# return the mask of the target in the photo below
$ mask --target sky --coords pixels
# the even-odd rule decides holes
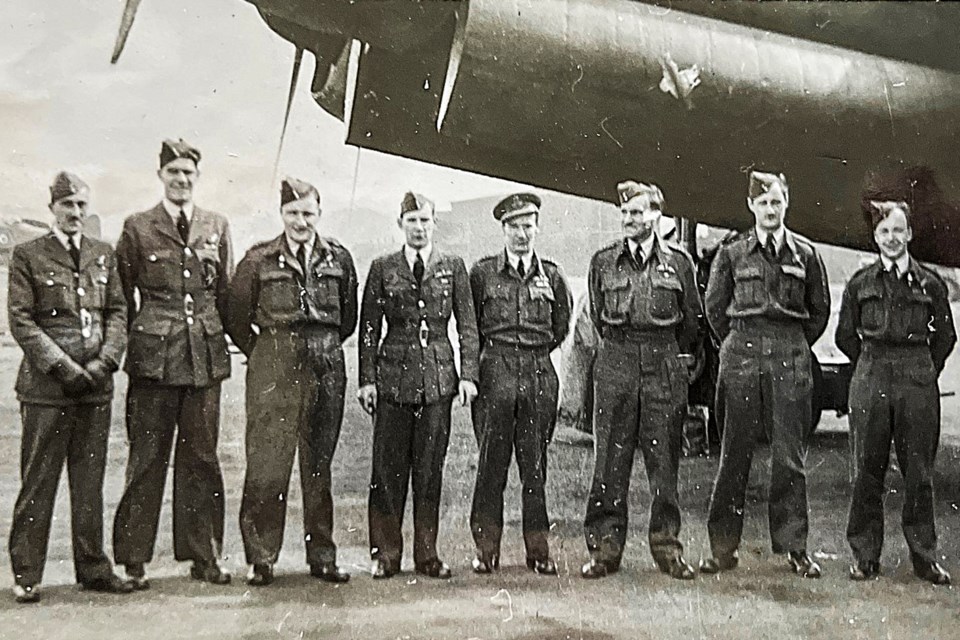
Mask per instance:
[[[196,199],[198,205],[230,215],[239,249],[280,232],[276,192],[271,184],[294,52],[293,46],[268,29],[253,6],[241,0],[143,0],[120,63],[109,64],[124,0],[7,0],[0,40],[0,121],[6,141],[0,159],[0,215],[49,220],[47,187],[58,170],[72,170],[91,184],[93,209],[102,216],[105,238],[115,240],[125,215],[154,206],[162,194],[156,171],[161,139],[181,137],[197,146],[203,155]],[[321,220],[326,232],[348,241],[376,233],[398,233],[393,224],[403,191],[414,188],[433,197],[440,205],[462,199],[510,193],[516,184],[365,150],[345,145],[346,126],[315,105],[308,90],[314,62],[309,54],[304,59],[279,171],[315,183],[323,194],[325,212],[339,212]],[[350,209],[364,211],[364,217],[351,220]]]

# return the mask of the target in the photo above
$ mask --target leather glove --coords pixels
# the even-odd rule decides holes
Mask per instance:
[[[65,395],[69,397],[75,397],[80,396],[92,390],[95,384],[92,376],[81,366],[71,359],[62,359],[52,368],[52,374],[61,385]]]

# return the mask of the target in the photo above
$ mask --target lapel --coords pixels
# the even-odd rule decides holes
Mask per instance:
[[[442,258],[435,245],[432,249],[430,256],[425,265],[423,281],[425,282],[434,275],[440,266]]]
[[[392,269],[400,278],[412,283],[416,282],[411,268],[407,263],[404,249],[402,246],[398,253],[391,254],[390,259]]]
[[[317,233],[315,237],[314,243],[308,267],[310,270],[314,270],[319,263],[325,262],[329,259],[332,263],[333,257],[333,251],[329,244]]]
[[[92,240],[86,236],[82,236],[80,246],[80,268],[81,272],[93,261],[98,259],[105,254],[96,249]]]
[[[167,237],[179,246],[185,246],[177,230],[176,225],[170,215],[169,215],[161,202],[157,204],[151,213],[152,223],[155,229],[158,233]],[[194,220],[196,220],[197,211],[195,207],[194,214]],[[193,224],[191,224],[191,236],[193,233]]]
[[[299,262],[295,255],[291,251],[285,233],[282,232],[277,239],[279,246],[279,253],[282,258],[299,277],[302,281],[304,274]]]
[[[72,273],[74,269],[73,261],[68,251],[61,243],[59,239],[51,231],[46,237],[45,247],[44,245],[45,252],[53,262],[64,267]]]

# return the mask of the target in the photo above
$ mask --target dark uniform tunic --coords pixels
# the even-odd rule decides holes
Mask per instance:
[[[806,550],[808,519],[804,462],[811,419],[812,368],[810,347],[826,328],[830,310],[830,299],[824,266],[812,244],[787,230],[776,257],[767,254],[760,244],[754,229],[720,248],[712,267],[706,295],[706,313],[711,326],[721,343],[717,414],[723,418],[724,426],[720,464],[711,499],[708,529],[714,556],[729,556],[738,548],[742,532],[744,499],[754,448],[762,429],[771,441],[772,472],[769,499],[769,526],[774,553]]]
[[[42,579],[54,502],[65,459],[68,467],[71,509],[71,528],[76,579],[82,583],[110,577],[113,571],[103,549],[103,511],[102,494],[113,390],[112,374],[97,387],[79,395],[67,393],[51,372],[59,362],[72,361],[82,366],[99,359],[111,373],[119,368],[126,341],[126,310],[112,247],[93,238],[81,238],[79,270],[62,242],[53,233],[15,247],[10,263],[8,309],[11,333],[24,352],[16,385],[22,420],[21,467],[22,487],[14,509],[9,551],[17,584],[34,585]]]
[[[595,469],[584,525],[587,545],[593,559],[618,567],[626,539],[628,518],[627,501],[635,449],[641,447],[653,500],[649,524],[649,539],[652,555],[661,568],[683,551],[678,538],[681,522],[678,501],[678,470],[682,441],[682,423],[687,404],[688,368],[679,355],[693,353],[699,340],[702,311],[691,258],[680,249],[658,240],[641,266],[631,254],[626,239],[599,250],[591,261],[588,278],[591,318],[601,337],[594,370]]]
[[[471,528],[478,550],[486,557],[499,554],[503,522],[503,495],[511,458],[515,450],[522,486],[523,527],[527,558],[531,560],[545,560],[549,557],[548,538],[549,525],[545,494],[547,447],[556,424],[558,379],[549,354],[562,343],[569,330],[572,300],[566,281],[555,263],[535,257],[523,279],[509,263],[505,251],[481,260],[471,268],[470,278],[481,344],[478,395],[472,407],[473,424],[479,447],[478,469],[471,516]]]
[[[230,289],[228,321],[229,334],[249,359],[246,380],[246,475],[239,519],[248,564],[275,564],[282,545],[290,476],[294,457],[298,449],[303,502],[303,519],[308,563],[312,565],[336,562],[336,547],[332,539],[333,513],[330,467],[339,437],[344,408],[345,370],[342,344],[357,328],[357,277],[351,254],[333,239],[316,237],[305,276],[283,233],[278,238],[253,246],[240,263]]]
[[[884,270],[880,261],[857,272],[849,282],[843,296],[835,344],[856,364],[850,388],[850,422],[854,486],[847,531],[848,540],[858,561],[879,561],[884,536],[884,486],[892,438],[906,486],[901,522],[914,562],[936,562],[937,541],[934,518],[933,489],[934,464],[940,433],[940,407],[938,377],[957,339],[945,284],[937,274],[911,259],[907,273],[898,278]]]
[[[221,381],[230,375],[230,360],[221,319],[226,303],[226,294],[233,267],[228,223],[224,216],[195,207],[186,244],[182,239],[170,214],[160,205],[127,218],[117,248],[118,265],[130,316],[128,351],[125,369],[131,378],[127,399],[127,429],[130,447],[125,490],[116,515],[113,532],[115,561],[122,564],[146,563],[152,559],[174,431],[179,427],[174,468],[174,550],[176,559],[210,563],[218,557],[223,535],[224,503],[223,482],[217,455]]]
[[[459,380],[447,331],[451,315],[455,316],[460,344],[460,377],[475,382],[478,377],[476,320],[466,268],[460,257],[442,254],[435,247],[427,260],[421,286],[416,280],[402,250],[373,260],[362,297],[359,354],[359,385],[376,384],[378,395],[374,421],[373,461],[369,506],[369,528],[371,555],[399,569],[403,546],[401,530],[408,485],[412,479],[414,519],[414,559],[417,566],[437,560],[436,544],[443,467],[449,436],[451,403],[458,390]],[[386,334],[381,341],[383,319],[387,324]]]

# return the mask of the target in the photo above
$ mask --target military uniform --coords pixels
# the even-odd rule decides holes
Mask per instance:
[[[224,510],[223,480],[217,456],[221,381],[230,375],[230,361],[221,316],[225,310],[227,289],[233,269],[229,228],[225,216],[194,207],[187,242],[182,239],[175,222],[162,203],[149,210],[130,216],[125,222],[117,248],[119,271],[130,314],[128,352],[125,367],[130,379],[127,401],[127,430],[130,447],[125,489],[115,517],[113,536],[115,561],[127,565],[145,564],[152,559],[168,465],[175,429],[179,428],[174,467],[174,558],[205,564],[215,563],[222,545]]]
[[[443,466],[449,437],[451,400],[457,392],[459,381],[447,328],[452,314],[456,319],[460,343],[460,378],[475,382],[478,376],[476,319],[465,265],[460,257],[443,254],[434,247],[425,265],[422,282],[419,286],[402,250],[373,260],[362,296],[359,351],[359,385],[376,384],[377,389],[369,511],[370,555],[398,571],[403,549],[401,527],[408,485],[412,477],[414,518],[414,559],[417,567],[437,562],[436,545]],[[381,342],[382,323],[385,318],[388,327]]]
[[[552,436],[557,416],[558,377],[550,359],[550,352],[561,344],[569,331],[572,298],[564,277],[556,263],[533,256],[530,269],[523,277],[509,264],[505,251],[481,260],[471,268],[470,280],[481,344],[478,395],[472,406],[473,423],[479,447],[478,469],[471,514],[471,531],[480,554],[485,557],[499,556],[503,522],[503,495],[512,456],[515,450],[521,481],[524,537],[528,562],[549,558],[548,538],[549,526],[545,493],[547,446]]]
[[[228,322],[229,334],[249,359],[246,380],[246,475],[239,520],[248,564],[275,564],[282,544],[289,483],[295,453],[299,450],[300,475],[304,505],[303,516],[308,563],[313,566],[334,563],[337,550],[332,538],[333,508],[330,467],[340,433],[344,406],[345,372],[342,344],[357,327],[357,277],[351,254],[333,239],[316,236],[305,275],[283,233],[279,237],[252,247],[240,263],[230,289]]]
[[[786,229],[777,255],[767,254],[754,229],[721,247],[712,266],[706,294],[706,312],[710,325],[721,343],[717,405],[724,422],[720,465],[711,498],[708,527],[714,557],[734,557],[742,535],[744,499],[754,448],[762,429],[771,441],[772,468],[769,513],[772,546],[775,553],[798,552],[806,550],[808,519],[804,463],[811,415],[812,368],[810,347],[824,331],[831,307],[824,266],[813,245]]]
[[[649,521],[649,545],[655,562],[665,572],[671,563],[681,559],[682,546],[678,538],[681,522],[678,500],[678,470],[682,441],[682,422],[687,403],[688,367],[681,355],[693,353],[699,340],[701,308],[691,259],[684,251],[655,237],[650,255],[639,265],[624,239],[599,250],[591,260],[588,279],[591,318],[601,337],[594,369],[595,468],[584,524],[586,540],[592,560],[613,570],[618,569],[626,540],[628,517],[628,490],[636,447],[642,451],[653,501]]]
[[[940,408],[938,376],[957,340],[945,283],[935,272],[910,259],[907,272],[899,277],[885,270],[880,260],[858,271],[850,280],[843,295],[835,344],[856,364],[850,387],[850,423],[854,485],[847,531],[848,540],[858,562],[879,562],[884,534],[883,496],[892,438],[906,486],[902,517],[903,531],[915,563],[937,563],[937,539],[934,520],[933,473],[940,432]]]
[[[8,309],[11,333],[24,352],[16,384],[23,428],[21,447],[21,490],[17,498],[10,533],[10,555],[17,584],[27,586],[39,583],[43,572],[56,493],[65,459],[69,478],[74,565],[77,582],[84,584],[113,577],[112,567],[104,552],[102,495],[113,391],[112,373],[119,368],[125,345],[126,311],[112,247],[98,240],[84,236],[80,241],[78,266],[59,239],[52,233],[15,247],[10,263]],[[107,375],[86,389],[72,389],[56,376],[57,365],[70,362],[85,367],[98,360]]]

